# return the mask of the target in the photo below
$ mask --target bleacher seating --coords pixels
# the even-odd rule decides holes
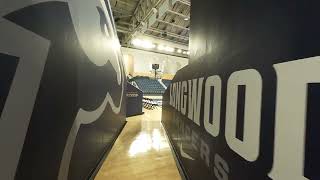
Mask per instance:
[[[162,105],[152,99],[148,98],[143,98],[143,107],[146,109],[151,110],[155,109],[160,106]]]
[[[170,83],[171,85],[171,80],[169,80],[163,79],[162,81],[165,86],[168,87],[169,87]]]
[[[165,89],[156,79],[152,79],[148,77],[133,77],[134,80],[138,86],[140,90],[142,90],[144,94],[149,94],[160,95],[164,93]]]

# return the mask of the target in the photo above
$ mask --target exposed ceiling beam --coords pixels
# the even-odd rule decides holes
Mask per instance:
[[[191,2],[184,0],[176,0],[179,2],[186,5],[191,6]]]
[[[168,0],[140,0],[134,9],[133,14],[129,16],[127,11],[125,15],[121,9],[114,9],[120,13],[117,17],[129,17],[131,20],[124,22],[121,20],[117,22],[117,30],[122,33],[125,33],[122,40],[123,45],[128,44],[134,36],[140,34],[136,32],[139,32],[147,36],[152,36],[150,37],[181,44],[186,45],[189,43],[182,43],[189,41],[189,36],[181,35],[179,29],[183,29],[183,32],[188,32],[189,28],[184,26],[162,20],[157,17],[161,14],[157,14],[156,19],[153,13],[159,13],[159,7],[160,10],[162,6],[161,15],[163,14],[163,5],[166,5],[165,12],[173,14],[181,17],[184,19],[189,19],[191,16],[172,10],[172,5],[170,0],[169,1],[169,6],[164,3],[168,3]],[[167,26],[171,26],[177,28],[174,32],[167,32],[161,29],[155,28],[151,28],[155,21],[166,25]],[[177,2],[190,6],[190,1],[186,0],[177,0]],[[156,36],[148,33],[145,33],[146,31],[160,33]],[[117,0],[118,3],[129,4],[122,0]],[[154,18],[151,22],[149,19],[150,17]],[[161,34],[165,35],[167,36],[161,36]],[[173,38],[178,41],[172,40]]]
[[[190,19],[190,16],[185,15],[181,13],[175,12],[177,11],[167,10],[167,12],[180,16],[185,19],[186,18]]]
[[[188,30],[189,32],[189,28],[184,27],[176,24],[167,22],[159,19],[157,19],[158,22],[165,23],[165,24],[173,26],[181,29]]]
[[[123,4],[127,6],[132,6],[132,4],[130,3],[119,0],[118,0],[115,2]]]
[[[159,29],[153,28],[151,28],[151,27],[146,30],[162,34],[166,34],[168,36],[183,40],[188,41],[189,39],[189,37],[188,36],[184,36],[169,32],[165,32],[165,31]],[[131,30],[125,27],[121,26],[118,25],[117,27],[117,31],[119,28],[119,32],[126,33],[130,33],[133,31],[129,31]],[[122,22],[124,23],[120,23],[125,25],[128,23]],[[164,39],[166,39],[165,37]]]
[[[120,26],[117,26],[116,29],[118,32],[125,33],[131,33],[131,32],[128,28]]]
[[[117,24],[121,25],[119,24],[129,26],[131,29],[133,26],[134,25],[127,22],[119,21],[118,20]]]
[[[126,16],[133,16],[130,14],[128,14],[128,12],[122,9],[118,8],[112,8],[112,11],[123,15]]]
[[[188,40],[189,39],[184,40],[187,41],[186,43],[181,42],[172,40],[170,39],[165,38],[157,36],[150,34],[144,34],[144,36],[146,36],[161,40],[163,40],[178,44],[186,46],[188,46]],[[122,33],[126,33],[129,34],[133,32],[128,29],[124,27],[118,26],[117,27],[117,31]]]
[[[137,5],[134,11],[134,14],[136,14],[141,4],[144,0],[140,0]]]
[[[149,34],[145,34],[145,36],[148,36],[153,38],[162,40],[174,43],[179,44],[184,46],[188,46],[188,43],[184,43],[172,40],[164,38],[157,36],[156,36]]]
[[[129,18],[133,16],[131,15],[123,15],[119,16],[114,16],[114,18]]]
[[[129,42],[132,38],[133,34],[134,34],[140,30],[143,26],[144,23],[145,25],[145,21],[152,15],[153,11],[153,9],[157,7],[163,0],[140,0],[134,12],[133,18],[131,20],[132,24],[136,25],[138,21],[138,25],[135,28],[134,26],[133,32],[126,37],[124,41],[125,44]]]
[[[187,41],[189,40],[189,37],[176,34],[175,33],[167,32],[157,29],[153,28],[148,28],[148,30],[154,32],[162,34],[167,34],[169,36],[180,39]]]

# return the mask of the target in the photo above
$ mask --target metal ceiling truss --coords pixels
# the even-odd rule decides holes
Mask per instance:
[[[181,13],[176,12],[172,10],[168,9],[167,12],[180,16],[185,19],[186,18],[190,19],[190,16],[185,15]]]
[[[171,38],[181,39],[181,40],[185,41],[184,45],[188,45],[188,36],[181,35],[181,32],[189,31],[189,28],[175,23],[176,22],[168,22],[161,18],[167,13],[171,13],[173,15],[179,16],[185,19],[191,17],[188,15],[186,15],[181,12],[177,12],[173,10],[174,5],[178,2],[188,6],[190,6],[190,2],[186,0],[140,0],[131,18],[129,25],[129,29],[125,30],[121,28],[120,31],[127,33],[122,43],[127,45],[134,36],[138,34],[143,34],[151,36],[155,36],[155,35],[145,33],[149,31],[159,33],[160,37],[157,39],[164,39],[177,42]],[[174,32],[170,32],[160,29],[153,27],[154,23],[161,23],[167,26],[171,26],[178,29],[180,29],[183,31]],[[165,37],[161,36],[165,33]]]
[[[191,6],[191,3],[189,1],[183,0],[175,0],[177,1],[188,6]]]
[[[179,35],[174,33],[166,32],[162,30],[150,27],[150,28],[146,29],[149,31],[161,34],[166,34],[164,35],[172,37],[186,41],[188,41],[189,37],[187,36]],[[117,31],[119,32],[128,34],[133,33],[131,30],[125,27],[121,26],[117,26]],[[156,36],[153,35],[154,38],[160,39],[162,40],[167,38]],[[176,42],[178,41],[173,41],[175,42]],[[182,43],[180,42],[179,42],[180,44]],[[172,40],[170,40],[171,41],[172,43]],[[121,22],[120,24],[122,24]],[[125,24],[124,22],[123,24]]]
[[[154,28],[148,28],[149,31],[155,32],[161,34],[166,34],[168,36],[175,37],[173,38],[181,39],[187,41],[188,41],[189,37],[187,36],[178,35],[174,33],[166,32],[165,31]]]
[[[145,36],[146,36],[157,39],[166,41],[177,44],[181,45],[186,46],[186,44],[181,42],[172,40],[165,38],[164,38],[157,36],[149,34],[145,34]]]
[[[184,30],[188,30],[190,29],[183,26],[177,25],[173,23],[171,23],[158,19],[157,20],[158,22],[166,24],[170,26],[173,26]]]
[[[117,8],[113,8],[112,11],[117,13],[120,14],[122,15],[120,16],[133,16],[131,14],[127,14],[129,13],[127,12],[123,9]]]
[[[119,0],[115,1],[118,3],[124,4],[122,5],[130,6],[131,4],[130,3]]]

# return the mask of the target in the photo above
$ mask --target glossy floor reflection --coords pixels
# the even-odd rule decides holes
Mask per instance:
[[[96,177],[95,180],[179,180],[181,179],[167,140],[165,136],[165,132],[162,127],[160,122],[161,118],[161,109],[154,110],[144,110],[145,114],[144,115],[132,117],[127,119],[128,121],[125,127],[115,143],[112,149],[101,168]]]

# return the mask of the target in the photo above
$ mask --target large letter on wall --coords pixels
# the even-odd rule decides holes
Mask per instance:
[[[181,111],[180,107],[181,101],[180,103],[181,96],[180,98],[181,94],[181,82],[177,82],[176,85],[177,83],[176,90],[175,95],[176,93],[175,98],[176,96],[176,102],[175,106],[178,111]]]
[[[262,87],[262,79],[260,75],[255,69],[246,70],[235,72],[231,75],[228,81],[227,97],[226,118],[226,125],[225,129],[226,137],[227,142],[231,149],[238,153],[241,156],[248,161],[255,161],[259,155],[260,133],[261,109]],[[238,88],[241,84],[246,86],[245,101],[244,120],[243,141],[239,140],[236,136],[237,118],[237,110],[238,92]]]
[[[187,103],[186,105],[187,101],[187,95],[184,94],[187,92],[187,81],[183,81],[181,87],[182,85],[181,90],[182,88],[181,97],[181,112],[184,116],[186,113],[186,109]]]
[[[194,121],[196,124],[200,126],[200,112],[202,93],[202,86],[204,78],[199,78],[199,80],[197,79],[189,80],[189,95],[188,102],[189,100],[188,111],[188,117],[189,119]]]
[[[172,83],[171,85],[170,83],[170,105],[173,107],[175,107],[175,105],[176,99],[175,101],[176,97],[176,92],[175,94],[176,90],[176,83]]]
[[[291,179],[292,180],[308,180],[304,175],[305,140],[306,131],[307,87],[309,83],[320,83],[320,57],[316,57],[307,59],[289,62],[274,65],[277,75],[278,80],[276,112],[275,134],[274,157],[273,168],[269,175],[269,176],[275,180]]]
[[[218,136],[220,128],[220,118],[221,98],[221,80],[219,76],[211,76],[207,78],[205,86],[205,97],[206,97],[204,101],[204,126],[207,132],[211,134],[211,135],[215,137]],[[210,109],[210,105],[212,100],[211,97],[211,90],[213,86],[214,88],[213,105],[213,109]],[[213,117],[212,123],[210,123],[210,113],[212,113],[212,117]]]

